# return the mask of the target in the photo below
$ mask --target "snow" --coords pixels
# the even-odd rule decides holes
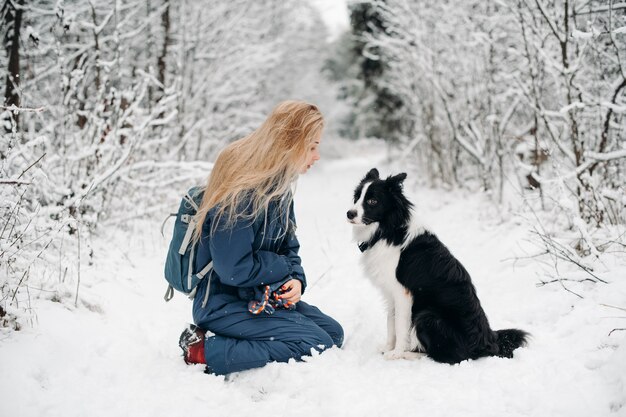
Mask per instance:
[[[382,176],[398,172],[403,168],[384,163],[385,150],[356,147],[349,158],[321,161],[298,184],[296,203],[302,259],[310,283],[303,298],[342,323],[346,336],[345,346],[314,355],[302,363],[270,364],[263,368],[222,377],[204,374],[202,366],[188,366],[183,363],[177,344],[179,334],[191,317],[191,302],[178,293],[170,303],[163,302],[166,285],[161,273],[167,241],[159,235],[161,217],[118,231],[107,231],[94,243],[95,265],[82,267],[79,307],[51,302],[37,302],[35,325],[14,333],[0,328],[0,416],[203,416],[272,415],[278,411],[293,415],[392,416],[601,416],[626,415],[626,332],[610,330],[624,327],[624,312],[601,304],[623,307],[626,299],[626,265],[616,256],[603,259],[595,271],[611,284],[582,283],[574,288],[586,297],[582,300],[555,284],[536,287],[544,271],[536,259],[511,260],[527,251],[527,225],[478,195],[467,191],[438,191],[419,187],[410,171],[405,190],[427,223],[469,270],[493,329],[516,327],[533,333],[530,346],[517,350],[513,359],[485,358],[452,366],[436,363],[429,359],[386,361],[375,350],[385,339],[385,320],[381,296],[360,271],[358,251],[345,217],[354,187],[371,167],[379,167]],[[561,274],[580,279],[577,271],[561,270]]]
[[[576,39],[590,39],[597,35],[598,34],[594,31],[590,32],[581,31],[575,28],[572,32],[572,37]]]
[[[626,33],[626,26],[622,26],[618,28],[614,30],[613,29],[613,33],[618,34]]]
[[[332,41],[338,38],[342,32],[347,31],[349,27],[349,21],[348,8],[345,0],[314,0],[310,3],[317,8],[329,32],[327,41]]]

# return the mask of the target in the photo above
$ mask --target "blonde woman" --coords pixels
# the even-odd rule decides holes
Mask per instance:
[[[338,322],[300,299],[306,287],[306,278],[298,254],[299,244],[295,234],[292,187],[300,174],[304,174],[320,158],[319,149],[324,119],[316,106],[300,101],[288,101],[278,104],[261,126],[249,135],[228,145],[219,155],[209,178],[197,217],[198,225],[195,235],[199,242],[196,267],[213,262],[213,270],[209,280],[203,280],[194,299],[193,316],[195,324],[184,330],[179,341],[186,363],[206,363],[206,372],[221,375],[262,366],[271,361],[284,362],[311,354],[311,348],[320,352],[335,345],[341,347],[344,332]]]

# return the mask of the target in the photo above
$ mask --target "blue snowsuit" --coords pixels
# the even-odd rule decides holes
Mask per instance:
[[[302,301],[298,302],[294,310],[278,308],[273,314],[252,314],[248,309],[248,304],[255,296],[260,286],[278,283],[292,277],[301,281],[303,293],[306,286],[306,278],[298,255],[299,243],[295,235],[295,218],[292,205],[288,207],[278,201],[271,201],[267,216],[259,215],[252,221],[241,218],[234,226],[225,228],[220,224],[213,228],[211,223],[216,209],[210,210],[204,223],[196,260],[196,269],[213,260],[213,270],[210,279],[205,279],[199,284],[193,305],[193,319],[198,326],[216,334],[205,339],[205,355],[207,366],[211,372],[220,375],[262,366],[271,361],[286,362],[292,358],[299,360],[305,355],[310,355],[312,349],[320,352],[334,345],[341,347],[343,340],[343,330],[338,322],[323,313],[317,308]],[[209,284],[210,290],[206,306],[202,306]],[[289,222],[284,221],[288,215]]]

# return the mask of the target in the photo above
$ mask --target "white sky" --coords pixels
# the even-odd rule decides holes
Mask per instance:
[[[329,36],[330,40],[335,39],[340,33],[348,28],[349,22],[346,0],[311,0],[311,3],[320,10],[322,17],[329,29]]]

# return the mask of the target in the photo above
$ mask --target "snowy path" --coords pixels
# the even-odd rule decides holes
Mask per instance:
[[[476,196],[412,189],[409,183],[407,191],[434,230],[470,271],[493,328],[517,327],[530,331],[534,337],[529,347],[517,351],[513,360],[490,358],[449,366],[427,360],[386,362],[374,349],[385,337],[385,319],[379,294],[365,279],[358,264],[358,252],[344,218],[354,186],[379,157],[365,156],[321,163],[299,181],[296,204],[303,262],[310,283],[304,299],[337,319],[344,327],[347,339],[343,349],[334,348],[303,363],[276,364],[224,378],[202,374],[202,366],[186,366],[179,355],[177,340],[184,323],[190,320],[190,302],[178,294],[170,304],[163,303],[162,260],[167,242],[154,227],[140,226],[120,232],[118,238],[95,249],[100,255],[106,246],[107,259],[98,258],[97,265],[83,271],[82,296],[91,307],[75,309],[45,302],[37,309],[38,325],[20,332],[0,335],[0,416],[237,416],[241,415],[348,416],[593,416],[626,415],[626,347],[623,334],[606,335],[611,328],[623,326],[623,321],[605,318],[616,313],[599,309],[598,303],[625,305],[626,284],[617,282],[606,288],[589,289],[589,297],[579,300],[556,287],[535,288],[537,266],[531,261],[514,265],[502,260],[516,255],[525,228],[511,220],[499,223],[497,210]],[[614,266],[608,276],[615,282],[626,271],[625,266]],[[383,174],[391,172],[379,164]]]

